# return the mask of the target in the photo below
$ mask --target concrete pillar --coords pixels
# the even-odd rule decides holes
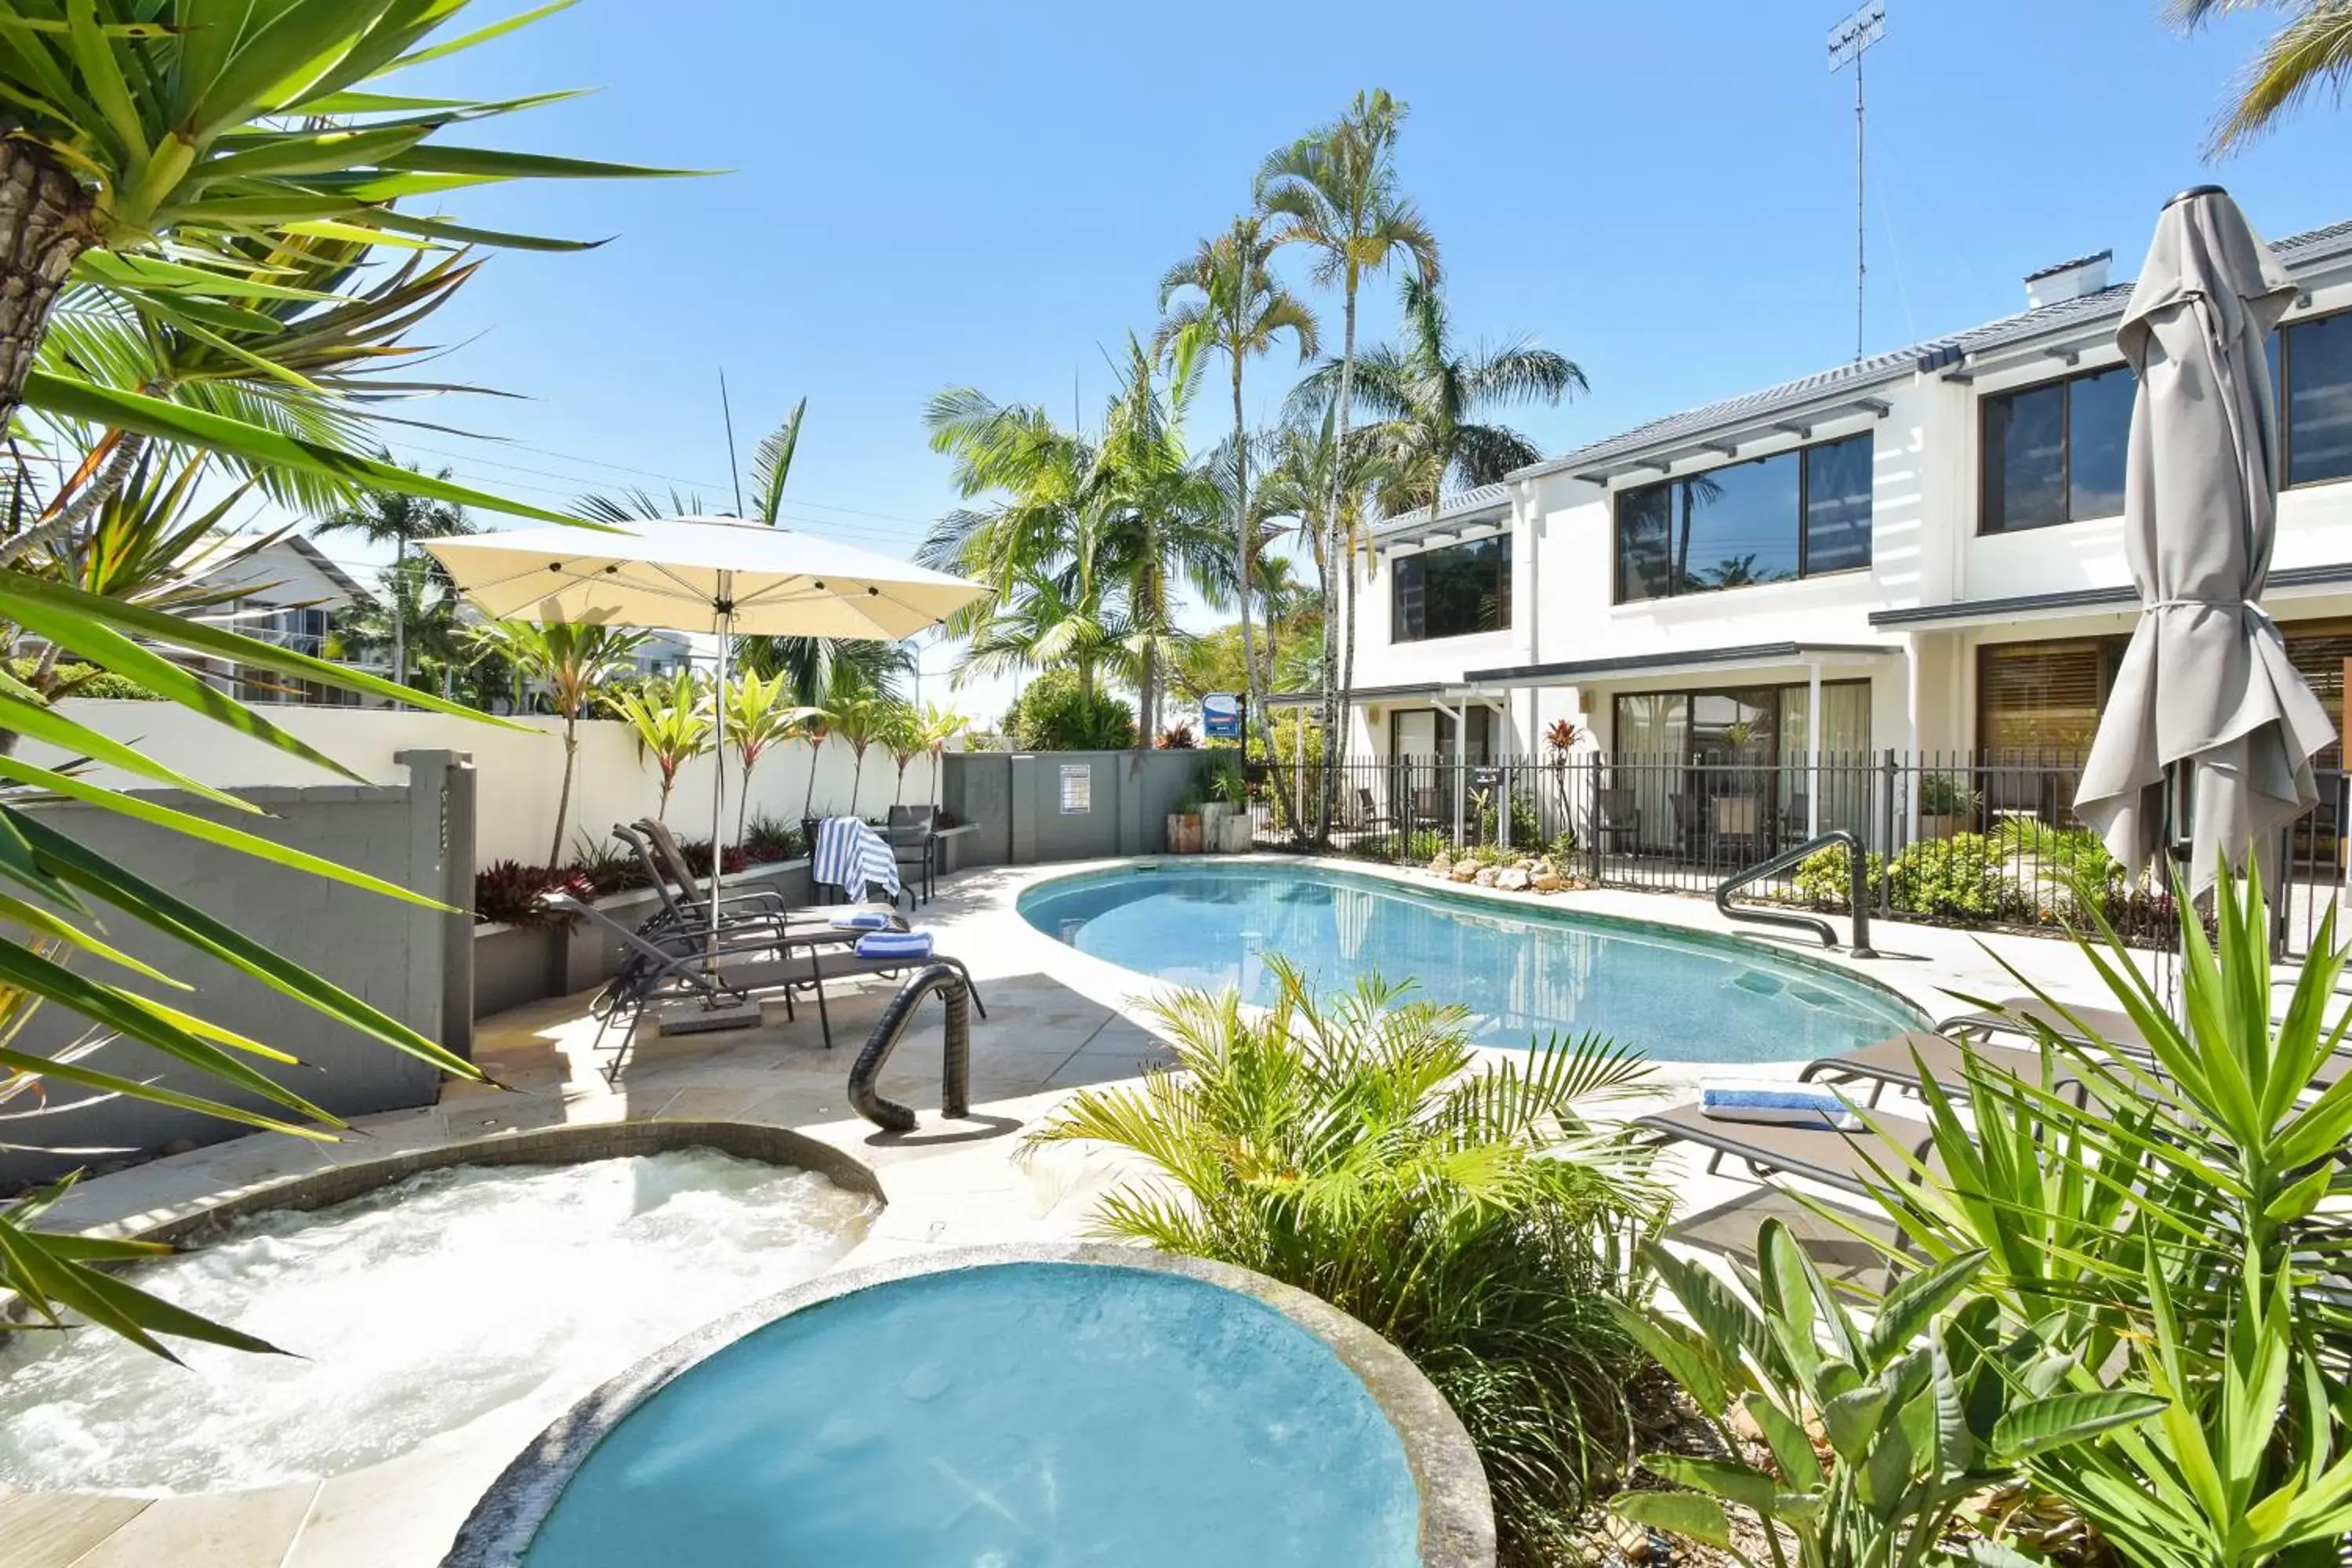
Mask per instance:
[[[469,753],[443,750],[412,750],[395,753],[394,760],[409,773],[408,886],[450,906],[451,913],[437,914],[417,908],[418,939],[410,945],[411,1016],[438,1017],[437,1039],[444,1048],[472,1060],[474,1003],[474,895],[476,837],[476,776]]]

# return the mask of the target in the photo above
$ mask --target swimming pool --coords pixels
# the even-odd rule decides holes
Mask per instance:
[[[1470,1568],[1493,1563],[1492,1517],[1482,1472],[1458,1421],[1409,1361],[1361,1325],[1312,1297],[1238,1268],[1134,1249],[1085,1246],[982,1248],[902,1259],[809,1286],[719,1323],[602,1388],[534,1443],[477,1506],[444,1568],[613,1568],[656,1562],[853,1563],[886,1568],[1075,1568],[1079,1563],[1175,1568],[1212,1563],[1292,1564],[1297,1568]]]
[[[1097,958],[1164,981],[1213,991],[1237,985],[1248,1001],[1271,1001],[1275,981],[1264,959],[1279,953],[1328,990],[1367,974],[1415,983],[1418,995],[1470,1008],[1475,1037],[1490,1045],[1524,1045],[1534,1036],[1598,1031],[1663,1062],[1755,1063],[1811,1059],[1927,1026],[1919,1012],[1885,989],[1833,968],[1720,936],[1546,909],[1505,909],[1490,901],[1321,867],[1247,861],[1198,868],[1138,864],[1045,882],[1024,892],[1017,909],[1034,927]]]

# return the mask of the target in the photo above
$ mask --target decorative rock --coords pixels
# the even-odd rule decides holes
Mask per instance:
[[[1537,858],[1534,864],[1534,873],[1538,876],[1556,875],[1558,871],[1558,867],[1550,856],[1546,855]]]
[[[1565,890],[1571,885],[1567,879],[1555,871],[1540,873],[1534,878],[1531,884],[1536,891],[1548,893]]]
[[[1479,876],[1481,868],[1475,862],[1465,859],[1455,864],[1449,874],[1452,880],[1465,883],[1472,882]]]
[[[1473,879],[1475,885],[1483,887],[1496,887],[1501,872],[1497,868],[1489,866],[1479,868],[1475,873]]]
[[[1453,861],[1445,852],[1441,850],[1430,861],[1427,869],[1433,875],[1440,878],[1445,878],[1450,876],[1454,868]]]
[[[1496,877],[1494,884],[1498,889],[1517,891],[1528,889],[1532,882],[1528,871],[1521,868],[1515,867],[1501,870]]]

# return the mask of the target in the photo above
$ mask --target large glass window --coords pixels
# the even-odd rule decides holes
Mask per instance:
[[[1983,532],[2016,531],[2119,514],[2123,504],[2123,475],[2136,380],[2127,366],[2117,366],[1983,399],[1981,525]]]
[[[1864,435],[1626,490],[1616,499],[1618,599],[1626,602],[1726,589],[1868,566],[1870,549],[1874,436]]]
[[[1810,574],[1866,568],[1871,563],[1874,441],[1868,435],[1805,449],[1802,569]]]
[[[1511,624],[1511,542],[1507,534],[1392,558],[1392,642],[1417,641],[1508,629]]]
[[[2285,326],[2273,339],[2273,354],[2281,391],[2279,399],[2286,484],[2298,485],[2352,478],[2352,311]]]
[[[1820,769],[1814,769],[1808,748],[1810,687],[1803,684],[1618,695],[1613,699],[1611,778],[1615,795],[1613,815],[1634,841],[1645,852],[1690,852],[1715,837],[1786,844],[1806,837],[1813,826],[1859,828],[1866,823],[1874,765],[1869,757],[1871,685],[1864,680],[1823,683]],[[1817,811],[1810,795],[1817,782],[1822,794]]]
[[[1997,759],[2060,761],[2080,759],[2095,732],[2113,664],[2120,650],[2121,639],[2099,639],[1989,645],[1980,648],[1979,668],[1979,747]]]

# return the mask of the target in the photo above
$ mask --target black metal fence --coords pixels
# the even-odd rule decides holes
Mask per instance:
[[[1854,833],[1868,848],[1866,882],[1879,915],[1971,926],[2054,930],[2086,924],[2094,908],[2131,942],[2162,947],[2179,937],[2170,890],[2125,872],[2073,815],[2080,759],[2007,753],[1906,753],[1892,752],[1765,756],[1570,754],[1465,763],[1446,757],[1359,758],[1287,765],[1279,782],[1261,769],[1251,785],[1260,846],[1276,849],[1301,842],[1282,803],[1286,796],[1307,824],[1318,820],[1319,786],[1330,785],[1328,843],[1336,852],[1399,864],[1426,863],[1440,854],[1498,860],[1548,857],[1560,874],[1590,885],[1707,895],[1728,876],[1834,828]],[[2325,913],[2344,899],[2347,776],[2339,768],[2320,773],[2321,802],[2262,857],[2274,896],[2281,953],[2306,952]],[[1834,912],[1848,901],[1848,851],[1832,847],[1751,887],[1744,896]]]

